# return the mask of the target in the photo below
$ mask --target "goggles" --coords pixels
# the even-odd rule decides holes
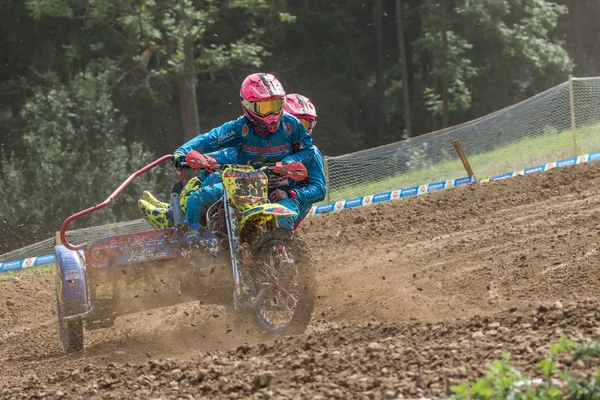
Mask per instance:
[[[282,111],[284,99],[282,98],[278,98],[276,99],[267,100],[252,102],[242,100],[243,105],[248,109],[260,116],[266,116],[272,114],[278,114]]]
[[[299,120],[303,126],[304,126],[307,131],[310,131],[316,126],[317,122],[317,121],[313,119],[311,120],[304,118],[299,118]]]

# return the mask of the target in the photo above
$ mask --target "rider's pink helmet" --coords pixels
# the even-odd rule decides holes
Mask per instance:
[[[285,101],[285,92],[280,82],[273,75],[266,73],[254,73],[245,78],[240,89],[241,102],[244,113],[253,124],[258,131],[265,134],[275,132],[279,126],[283,112],[283,108]]]
[[[284,110],[298,118],[310,135],[312,134],[312,130],[316,124],[317,115],[315,106],[312,103],[308,98],[302,95],[293,93],[295,94],[287,94]]]

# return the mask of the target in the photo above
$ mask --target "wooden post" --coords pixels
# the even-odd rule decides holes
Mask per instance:
[[[323,156],[324,160],[324,168],[326,183],[326,202],[329,203],[331,202],[331,198],[329,180],[329,165],[328,158],[327,156]]]
[[[571,127],[573,143],[573,157],[577,157],[579,152],[578,149],[577,142],[576,121],[575,116],[574,93],[573,80],[572,75],[569,75],[569,87],[570,105]]]
[[[475,181],[477,180],[472,169],[464,152],[458,140],[459,139],[453,139],[452,143],[456,151],[462,162],[465,169],[468,174],[468,176],[472,177]]]

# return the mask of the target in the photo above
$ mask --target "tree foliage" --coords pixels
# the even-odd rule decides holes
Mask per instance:
[[[8,219],[18,226],[25,225],[36,227],[39,231],[51,236],[57,225],[65,216],[103,201],[114,189],[117,183],[152,159],[152,154],[140,143],[125,143],[122,135],[127,119],[114,107],[108,87],[117,70],[111,62],[105,60],[90,64],[86,70],[76,74],[67,86],[57,81],[37,93],[24,104],[21,117],[29,123],[23,135],[25,154],[3,151],[0,163],[0,187],[11,189],[3,191],[0,200],[0,221]],[[120,197],[116,205],[92,216],[87,222],[99,224],[112,220],[134,217],[137,197],[142,188],[160,182],[159,175],[155,174],[147,178],[141,178]],[[9,242],[22,239],[19,230],[13,226],[9,228],[13,235],[3,235]]]

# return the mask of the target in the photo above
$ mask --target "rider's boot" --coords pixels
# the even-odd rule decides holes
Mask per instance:
[[[165,209],[168,207],[168,203],[164,202],[162,202],[157,199],[148,191],[143,191],[142,195],[142,199],[147,202],[156,207]]]
[[[142,215],[145,220],[152,226],[157,229],[163,229],[173,225],[172,218],[173,217],[169,218],[170,211],[165,208],[156,207],[145,200],[138,200],[138,208]]]

